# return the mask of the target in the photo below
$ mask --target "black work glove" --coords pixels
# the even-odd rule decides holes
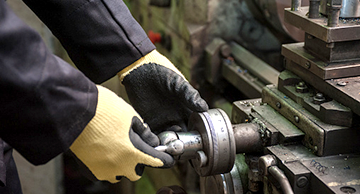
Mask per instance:
[[[151,57],[147,58],[144,62],[128,72],[124,75],[120,75],[120,80],[123,76],[122,83],[125,87],[130,101],[134,108],[155,133],[159,133],[166,130],[174,129],[174,126],[179,126],[183,131],[187,131],[187,124],[189,116],[193,111],[202,112],[208,110],[208,105],[200,96],[197,90],[193,88],[178,70],[174,67],[172,63],[155,50],[150,53]],[[154,61],[154,63],[146,63],[150,61]]]

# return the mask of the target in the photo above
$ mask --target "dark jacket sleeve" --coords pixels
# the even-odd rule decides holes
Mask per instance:
[[[95,84],[79,71],[55,56],[48,50],[37,33],[26,25],[18,18],[13,13],[3,0],[0,0],[0,137],[17,150],[28,160],[34,164],[41,164],[46,162],[67,149],[82,131],[87,124],[94,116],[97,102],[97,90]]]
[[[151,51],[155,49],[155,47],[148,38],[146,34],[141,27],[132,16],[123,1],[119,0],[23,0],[50,29],[52,32],[60,41],[77,67],[87,76],[96,83],[100,83],[110,78],[124,68]]]

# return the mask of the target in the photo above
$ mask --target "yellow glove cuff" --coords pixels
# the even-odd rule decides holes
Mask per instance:
[[[118,182],[115,176],[125,176],[133,181],[137,180],[141,177],[135,173],[135,168],[137,164],[146,164],[155,167],[163,166],[163,162],[161,160],[146,154],[135,148],[131,141],[130,142],[129,132],[132,122],[132,118],[136,116],[141,119],[141,118],[132,107],[114,93],[107,89],[101,86],[97,86],[98,90],[98,102],[95,115],[83,131],[70,147],[73,153],[87,166],[97,179],[109,181],[113,183]]]
[[[153,63],[155,63],[166,67],[172,70],[183,77],[186,80],[184,76],[182,74],[166,57],[161,54],[156,50],[154,50],[152,51],[129,66],[125,68],[121,71],[118,74],[121,83],[123,80],[130,72],[144,64]]]

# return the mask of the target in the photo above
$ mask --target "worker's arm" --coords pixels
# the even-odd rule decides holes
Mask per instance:
[[[149,125],[153,129],[157,131],[164,130],[176,124],[182,128],[186,128],[187,119],[192,111],[207,111],[207,106],[198,93],[183,77],[171,62],[157,52],[141,27],[132,16],[123,1],[118,0],[25,0],[23,1],[34,11],[59,39],[68,52],[71,58],[80,70],[84,72],[89,78],[97,83],[103,82],[121,71],[120,75],[124,78],[124,84],[134,107]],[[155,67],[162,73],[157,75],[156,71],[148,71],[149,65],[139,67],[142,65],[149,62],[160,65]],[[131,65],[131,69],[123,70]],[[169,85],[176,88],[167,88]],[[159,81],[154,81],[155,77]],[[161,95],[157,94],[162,91]]]
[[[71,148],[75,154],[93,173],[98,179],[116,182],[116,176],[125,176],[132,180],[137,180],[141,175],[142,166],[169,167],[174,163],[170,155],[156,151],[153,147],[158,144],[158,139],[142,122],[141,117],[125,102],[110,91],[93,83],[79,71],[55,56],[48,50],[37,33],[22,22],[12,13],[4,1],[0,1],[0,107],[0,138],[16,149],[22,155],[33,164],[41,164],[45,163],[57,155]]]
[[[132,16],[123,1],[119,0],[23,0],[50,29],[54,35],[58,38],[67,51],[69,55],[79,69],[95,83],[100,83],[114,76],[121,70],[156,48],[148,38],[146,34],[141,27]]]

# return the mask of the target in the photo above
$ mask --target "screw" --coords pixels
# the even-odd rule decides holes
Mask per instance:
[[[311,64],[308,60],[305,64],[305,66],[308,70],[311,66]]]
[[[346,86],[347,84],[347,83],[343,81],[341,81],[337,82],[337,85],[340,86]]]
[[[299,123],[300,119],[298,116],[294,116],[295,122],[298,123]]]
[[[334,48],[334,42],[330,43],[327,43],[326,46],[328,48]]]
[[[296,182],[296,184],[299,188],[303,188],[304,187],[308,184],[308,180],[307,177],[303,176],[302,176],[298,178]]]
[[[281,103],[280,102],[276,102],[276,107],[280,109],[281,107]]]

